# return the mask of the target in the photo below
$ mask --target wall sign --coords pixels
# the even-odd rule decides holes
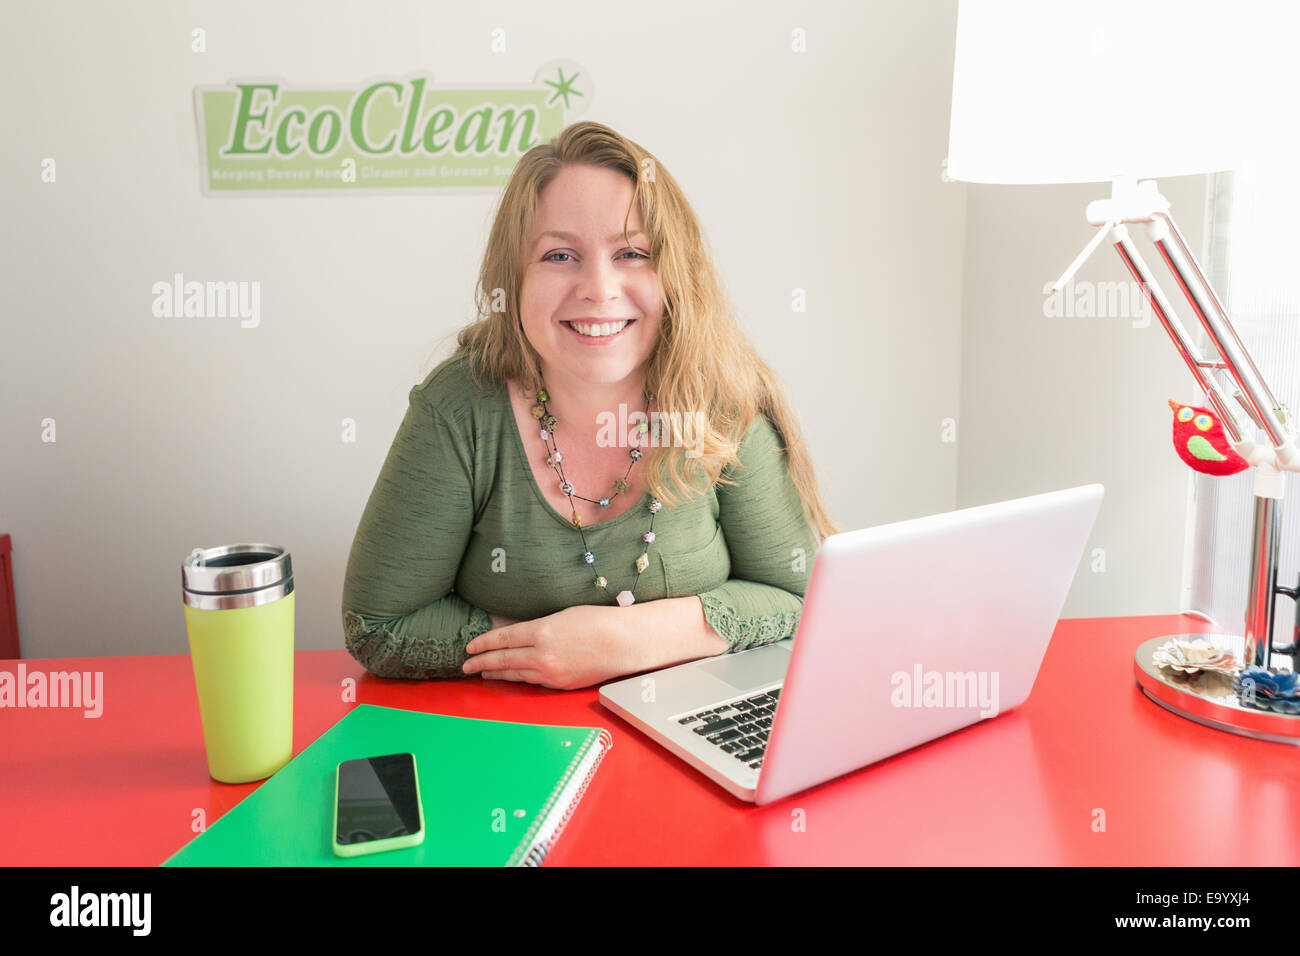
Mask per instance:
[[[195,88],[195,106],[204,195],[298,193],[309,191],[422,191],[430,189],[498,189],[506,183],[518,158],[530,148],[553,137],[578,114],[589,108],[594,88],[583,67],[563,59],[540,68],[530,85],[440,87],[427,75],[374,79],[354,86],[304,87],[277,80],[233,81],[225,86]]]

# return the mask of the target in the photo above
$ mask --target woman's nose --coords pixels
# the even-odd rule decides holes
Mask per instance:
[[[620,279],[613,264],[598,258],[592,258],[582,265],[579,275],[577,292],[580,298],[596,301],[604,301],[618,296],[620,288]]]

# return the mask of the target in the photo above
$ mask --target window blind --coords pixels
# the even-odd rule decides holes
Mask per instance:
[[[1250,167],[1211,175],[1203,266],[1242,341],[1274,396],[1294,415],[1300,407],[1300,236],[1300,186],[1280,163],[1258,163]],[[1191,471],[1192,503],[1189,556],[1183,599],[1183,611],[1200,612],[1229,634],[1242,634],[1248,594],[1254,509],[1254,468],[1229,477],[1215,477]],[[1285,496],[1280,502],[1278,583],[1294,587],[1300,566],[1300,474],[1285,471]],[[1296,603],[1283,595],[1275,600],[1274,645],[1288,646],[1294,637]],[[1196,327],[1198,348],[1205,359],[1219,357],[1180,294],[1177,311],[1186,328]],[[1203,406],[1209,404],[1191,379],[1185,394],[1171,397]],[[1233,381],[1225,371],[1219,381]],[[1256,440],[1268,441],[1257,429]],[[1273,659],[1274,667],[1286,661]]]

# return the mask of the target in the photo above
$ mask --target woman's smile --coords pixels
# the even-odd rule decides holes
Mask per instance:
[[[635,320],[624,320],[599,322],[574,320],[561,322],[571,335],[585,345],[594,346],[604,346],[621,339],[628,330],[635,324]]]

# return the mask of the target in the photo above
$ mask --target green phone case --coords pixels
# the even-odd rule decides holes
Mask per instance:
[[[423,807],[419,784],[418,762],[412,753],[412,770],[416,784],[415,790],[418,818],[418,830],[414,833],[361,843],[341,844],[337,843],[337,814],[340,771],[343,761],[336,765],[334,777],[335,782],[334,795],[335,818],[332,828],[332,842],[334,854],[343,857],[352,857],[418,845],[423,842],[425,833]]]

